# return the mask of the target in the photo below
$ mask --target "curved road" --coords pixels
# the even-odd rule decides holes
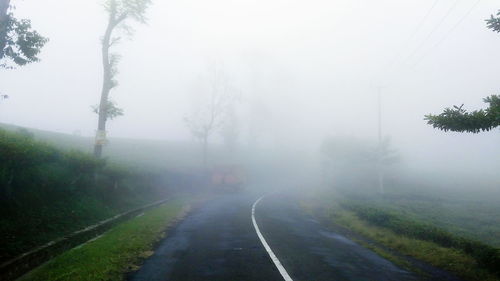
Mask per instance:
[[[132,281],[159,281],[170,280],[174,281],[245,280],[272,281],[285,280],[261,242],[252,223],[252,206],[260,196],[253,194],[229,194],[209,201],[186,218],[170,232],[168,237],[161,242],[154,255],[147,259],[140,270],[130,275],[128,279]],[[284,195],[272,195],[264,197],[255,207],[255,220],[262,235],[293,281],[308,280],[320,281],[325,280],[395,280],[419,280],[414,274],[401,269],[378,255],[341,235],[328,231],[317,222],[302,212],[295,201]]]

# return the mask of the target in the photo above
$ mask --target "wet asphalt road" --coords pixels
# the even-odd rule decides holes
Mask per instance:
[[[129,276],[130,281],[162,281],[166,280],[179,281],[243,281],[247,280],[270,281],[283,280],[258,238],[251,220],[251,206],[259,198],[259,194],[230,194],[211,200],[195,211],[170,231],[169,236],[161,242],[154,255],[147,259],[140,270]],[[284,195],[276,194],[267,196],[258,204],[255,212],[256,220],[263,235],[272,249],[294,281],[307,280],[321,281],[350,280],[360,281],[365,280],[418,280],[413,274],[403,270],[369,250],[364,248],[341,235],[328,231],[317,222],[302,212],[293,198]]]

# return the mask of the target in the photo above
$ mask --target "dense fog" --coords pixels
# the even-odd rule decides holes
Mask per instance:
[[[484,20],[497,11],[499,2],[493,0],[475,1],[409,1],[285,0],[184,0],[180,1],[155,1],[147,14],[147,24],[130,23],[135,32],[132,36],[123,35],[124,39],[113,51],[120,55],[118,87],[111,92],[111,99],[124,109],[125,115],[109,122],[107,130],[110,137],[195,142],[185,121],[208,97],[215,72],[232,101],[233,124],[238,132],[234,145],[239,149],[279,149],[308,156],[310,162],[320,162],[321,144],[328,138],[352,139],[376,145],[378,126],[378,90],[381,94],[382,137],[390,137],[391,146],[399,153],[398,166],[419,170],[469,174],[476,178],[492,177],[491,183],[499,183],[500,135],[498,129],[478,134],[446,133],[432,128],[423,119],[427,113],[440,113],[444,107],[464,104],[467,109],[485,108],[482,98],[500,92],[498,74],[500,36],[486,28]],[[97,115],[90,108],[99,102],[102,77],[100,39],[104,32],[107,18],[100,1],[66,0],[26,1],[16,1],[16,16],[30,18],[39,33],[51,38],[41,54],[41,62],[13,70],[3,70],[0,80],[1,91],[11,97],[0,104],[0,122],[26,127],[91,137],[95,135]],[[216,132],[210,139],[210,143],[224,143],[224,133]]]
[[[0,241],[0,280],[296,280],[449,280],[500,281],[500,0],[169,0],[0,0]]]

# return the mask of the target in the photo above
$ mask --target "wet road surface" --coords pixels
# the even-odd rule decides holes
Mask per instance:
[[[196,210],[170,231],[169,236],[161,242],[154,255],[147,259],[139,271],[130,275],[128,279],[132,281],[187,281],[234,280],[243,281],[247,280],[272,281],[284,280],[261,243],[252,224],[251,213],[252,204],[259,198],[259,194],[230,194],[211,200]],[[256,221],[263,235],[281,263],[294,281],[307,280],[321,281],[350,280],[360,281],[365,280],[419,280],[414,274],[401,269],[369,250],[336,233],[327,230],[316,221],[302,212],[293,198],[279,194],[265,196],[256,207],[255,214]]]

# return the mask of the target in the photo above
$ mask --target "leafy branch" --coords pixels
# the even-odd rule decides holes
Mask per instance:
[[[120,108],[117,107],[115,102],[110,100],[108,100],[106,106],[102,108],[106,110],[104,115],[106,119],[112,120],[120,116],[124,116],[124,110]],[[101,107],[99,105],[95,105],[91,107],[93,112],[97,114],[100,114],[100,109]]]
[[[482,131],[489,131],[496,127],[500,126],[500,95],[493,95],[484,99],[484,102],[489,104],[488,109],[482,109],[469,112],[461,106],[455,106],[452,108],[446,108],[440,115],[431,115],[431,114],[424,116],[427,123],[438,129],[445,131],[465,132],[474,133],[478,133]]]
[[[499,10],[496,15],[496,17],[493,15],[491,15],[490,19],[488,19],[486,20],[487,24],[487,27],[495,32],[500,33],[500,10]]]
[[[11,11],[0,21],[0,68],[8,69],[12,69],[16,66],[23,66],[27,64],[40,61],[38,56],[43,46],[48,42],[48,38],[45,38],[36,31],[32,29],[31,21],[28,19],[16,19]]]

